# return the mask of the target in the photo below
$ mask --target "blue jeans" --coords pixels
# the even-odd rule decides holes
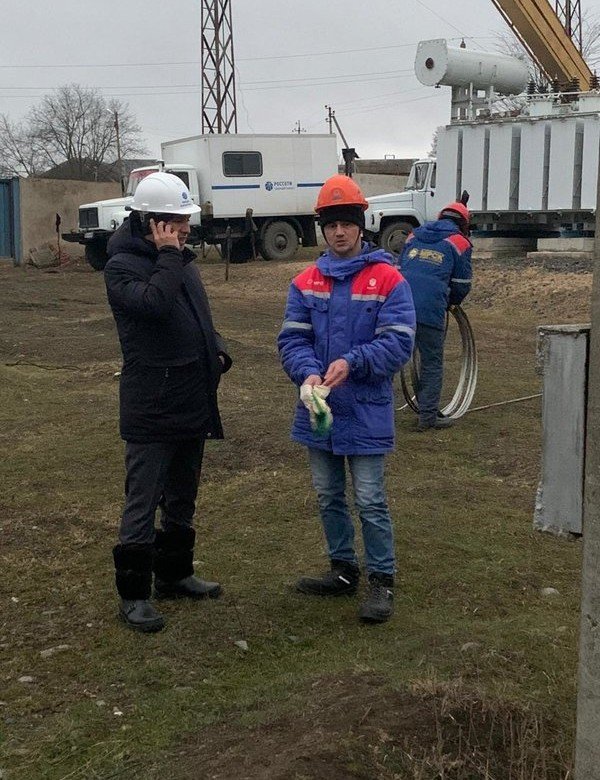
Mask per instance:
[[[392,524],[384,489],[384,455],[354,455],[347,458],[353,485],[355,502],[361,522],[367,571],[394,574],[395,562]],[[308,448],[313,484],[317,493],[321,518],[328,546],[329,558],[356,564],[357,558],[354,547],[354,526],[348,510],[345,493],[346,485],[345,457],[314,448]]]
[[[425,324],[417,323],[415,341],[415,346],[419,352],[420,360],[419,379],[416,390],[419,412],[419,419],[421,423],[435,422],[439,408],[443,378],[443,356],[445,336],[445,331]]]

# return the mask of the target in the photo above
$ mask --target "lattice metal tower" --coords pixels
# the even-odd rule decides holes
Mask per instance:
[[[565,29],[567,33],[581,53],[583,49],[582,32],[582,17],[581,4],[580,0],[556,0],[555,5],[555,10],[558,17]]]
[[[237,119],[233,38],[230,0],[202,0],[201,13],[202,40],[201,47],[202,79],[202,134],[237,132]]]

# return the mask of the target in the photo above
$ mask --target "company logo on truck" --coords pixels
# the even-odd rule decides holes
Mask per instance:
[[[265,189],[270,192],[274,190],[293,189],[294,186],[292,181],[267,181],[265,184]]]

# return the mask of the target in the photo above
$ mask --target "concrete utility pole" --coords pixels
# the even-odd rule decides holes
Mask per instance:
[[[588,390],[585,447],[585,480],[584,484],[582,596],[577,714],[575,774],[576,780],[600,780],[600,172],[599,168],[598,181],[594,251],[594,266],[591,311],[591,324],[588,371]]]
[[[328,114],[326,120],[328,124],[329,128],[329,133],[333,135],[333,118],[335,113],[331,107],[332,106],[325,105],[326,110],[327,108]]]

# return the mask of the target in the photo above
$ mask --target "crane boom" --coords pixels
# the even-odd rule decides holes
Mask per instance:
[[[550,80],[557,79],[562,83],[571,82],[574,78],[578,79],[582,90],[589,90],[592,74],[576,45],[566,31],[548,0],[492,0],[495,5],[532,58]]]

